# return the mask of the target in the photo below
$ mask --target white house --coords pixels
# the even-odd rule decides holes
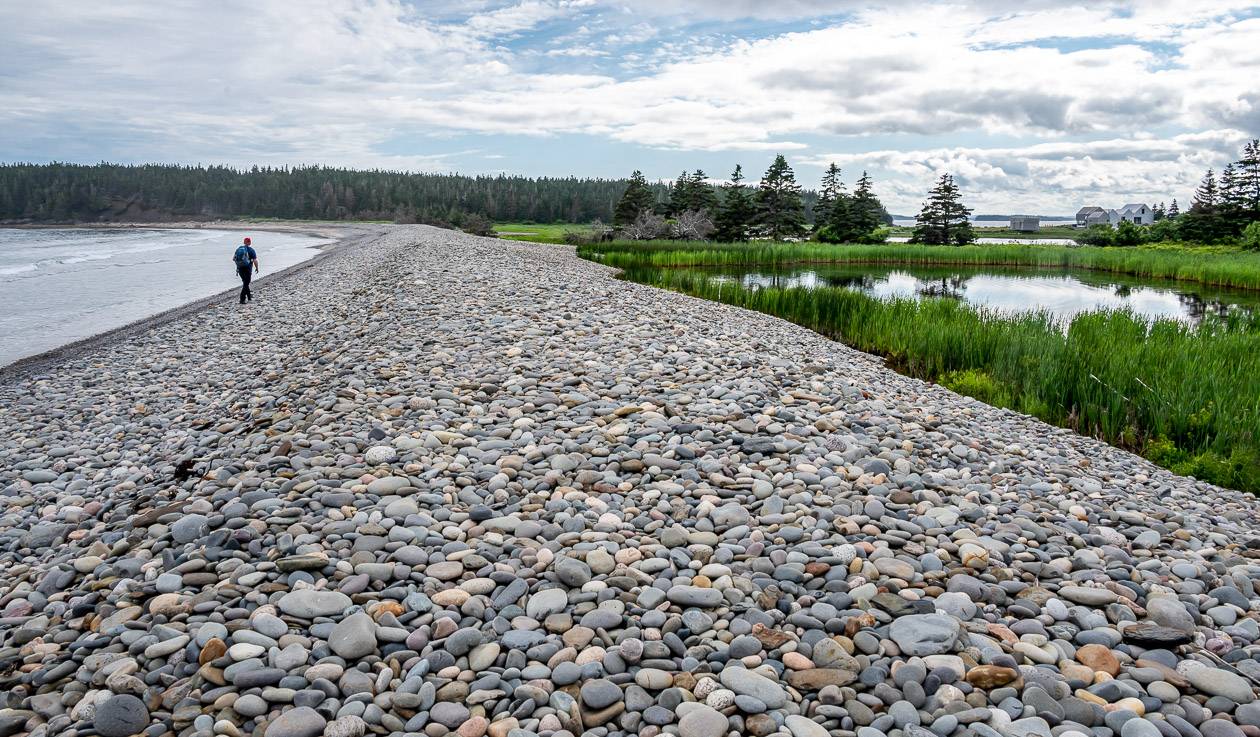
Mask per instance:
[[[1151,225],[1154,221],[1154,214],[1150,207],[1144,203],[1129,203],[1118,209],[1105,209],[1095,206],[1087,206],[1080,209],[1077,214],[1076,221],[1077,227],[1086,227],[1099,224],[1108,224],[1112,227],[1118,227],[1121,221],[1126,221],[1141,225]]]
[[[1119,213],[1121,221],[1128,221],[1140,225],[1151,225],[1154,221],[1154,214],[1150,207],[1143,203],[1131,203],[1125,205],[1120,209]]]

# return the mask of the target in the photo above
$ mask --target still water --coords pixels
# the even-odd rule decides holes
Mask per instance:
[[[1181,282],[1152,280],[1080,270],[1066,270],[948,267],[944,268],[856,265],[813,265],[745,270],[703,270],[717,280],[738,283],[748,287],[839,287],[852,289],[879,298],[949,297],[1008,314],[1045,311],[1066,322],[1081,312],[1124,309],[1152,319],[1167,318],[1198,322],[1208,313],[1223,315],[1236,306],[1250,310],[1260,309],[1260,293],[1242,290],[1228,290]]]

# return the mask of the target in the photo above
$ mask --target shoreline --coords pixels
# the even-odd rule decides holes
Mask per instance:
[[[0,391],[17,382],[34,378],[45,370],[55,365],[113,345],[148,330],[197,313],[232,296],[239,291],[239,287],[233,287],[99,333],[0,366]],[[279,224],[265,224],[261,227],[237,228],[216,226],[202,228],[196,223],[145,225],[144,229],[164,230],[169,229],[240,230],[250,229],[258,231],[278,232],[322,238],[332,238],[332,242],[312,248],[315,252],[310,258],[281,270],[264,275],[255,280],[254,284],[267,285],[282,280],[295,273],[313,266],[345,247],[380,235],[384,230],[351,226],[318,230],[289,228]],[[120,229],[109,225],[104,228],[86,225],[82,229]]]
[[[243,231],[257,231],[301,235],[323,239],[336,239],[348,231],[379,229],[391,225],[386,223],[355,221],[263,221],[251,223],[236,220],[190,221],[185,220],[166,223],[134,223],[8,224],[0,223],[0,230],[186,230]],[[317,247],[322,250],[334,244]]]
[[[0,229],[31,230],[79,230],[251,230],[297,234],[323,238],[336,237],[333,235],[347,228],[379,226],[385,224],[353,221],[266,221],[251,223],[235,220],[191,221],[185,220],[166,223],[152,222],[50,224],[46,223],[12,224],[0,224]]]

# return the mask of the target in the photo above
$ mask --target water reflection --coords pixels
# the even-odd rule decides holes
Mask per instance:
[[[1224,316],[1236,306],[1250,310],[1260,308],[1260,293],[1238,290],[1225,290],[1170,281],[1151,281],[1092,272],[1066,270],[889,268],[853,266],[812,266],[779,271],[713,272],[716,279],[737,282],[751,288],[780,287],[835,287],[853,289],[878,298],[907,297],[946,297],[1008,313],[1046,310],[1064,321],[1087,311],[1125,309],[1150,318],[1174,318],[1196,323],[1209,313]]]

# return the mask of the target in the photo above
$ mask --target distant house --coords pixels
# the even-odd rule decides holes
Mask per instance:
[[[1119,211],[1120,220],[1134,223],[1140,225],[1151,225],[1154,221],[1154,215],[1152,209],[1144,203],[1131,203],[1123,206]]]
[[[1035,216],[1011,216],[1010,221],[1010,229],[1022,232],[1037,232],[1040,228],[1040,218]]]
[[[1152,209],[1144,203],[1129,203],[1118,209],[1105,209],[1095,206],[1081,207],[1076,216],[1076,226],[1082,228],[1103,224],[1117,227],[1121,222],[1126,221],[1141,225],[1148,225],[1154,222],[1154,215]]]
[[[1076,226],[1083,228],[1088,226],[1107,222],[1107,213],[1103,208],[1095,206],[1087,206],[1081,208],[1076,215]]]

